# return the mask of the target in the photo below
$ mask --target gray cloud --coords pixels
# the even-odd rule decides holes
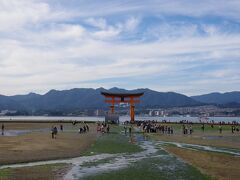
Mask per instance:
[[[28,0],[18,1],[11,0],[0,2],[0,54],[0,78],[1,94],[8,94],[25,93],[33,91],[42,93],[52,88],[65,89],[76,87],[123,86],[127,88],[148,87],[164,91],[176,91],[191,94],[196,94],[200,92],[232,90],[239,88],[239,74],[237,70],[239,66],[240,33],[226,33],[221,31],[221,27],[205,24],[200,27],[206,32],[206,36],[199,33],[198,24],[193,23],[172,24],[167,22],[155,25],[146,32],[139,35],[137,40],[121,40],[128,34],[133,34],[137,33],[143,20],[142,16],[152,8],[151,13],[158,16],[160,12],[170,14],[180,14],[192,16],[204,16],[209,14],[230,17],[237,21],[238,17],[236,6],[240,5],[235,1],[227,3],[223,6],[221,0],[216,7],[214,1],[198,3],[199,9],[192,10],[196,5],[192,3],[186,5],[187,1],[173,4],[173,1],[156,1],[151,4],[145,4],[134,1],[120,3],[116,1],[106,2],[102,4],[98,2],[87,4],[82,1],[75,7],[66,7],[60,1],[56,4],[48,4],[48,1],[34,1]],[[108,14],[124,13],[122,18],[112,20]],[[148,39],[150,35],[155,39],[150,41],[141,39]],[[112,78],[111,82],[102,80],[107,78]],[[231,9],[231,13],[223,13]],[[96,11],[90,11],[94,6]],[[80,8],[88,7],[84,11]],[[136,12],[144,11],[140,15]]]

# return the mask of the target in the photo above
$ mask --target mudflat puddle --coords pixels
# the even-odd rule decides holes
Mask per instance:
[[[46,128],[44,129],[27,130],[5,130],[3,133],[1,132],[0,136],[18,136],[30,133],[37,132],[50,132],[49,128]]]
[[[173,142],[164,141],[160,141],[159,140],[158,145],[160,145],[160,146],[165,144],[166,145],[174,145],[180,148],[182,148],[194,150],[204,151],[215,152],[228,154],[236,156],[239,156],[240,158],[240,150],[236,149],[224,148],[209,146],[200,145],[192,144],[183,143]]]
[[[223,136],[205,136],[203,137],[202,138],[202,139],[213,140],[225,139],[224,138]]]
[[[240,143],[240,140],[238,136],[231,135],[233,136],[203,136],[202,139],[211,140],[222,140],[230,142],[236,142]]]

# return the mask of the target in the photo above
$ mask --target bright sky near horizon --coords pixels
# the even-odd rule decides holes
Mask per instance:
[[[0,93],[5,95],[22,94],[30,92],[44,93],[51,89],[64,89],[88,87],[96,88],[101,87],[109,88],[115,86],[128,89],[143,88],[149,88],[160,91],[173,91],[189,95],[194,95],[218,91],[223,92],[240,90],[240,0],[234,0],[140,0],[106,0],[102,1],[98,0],[0,0]]]

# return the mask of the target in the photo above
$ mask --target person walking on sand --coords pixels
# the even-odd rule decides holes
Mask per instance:
[[[131,134],[132,130],[132,126],[130,126],[129,129],[129,134]]]
[[[192,134],[193,130],[192,131],[192,126],[191,124],[189,128],[190,134]]]
[[[101,128],[100,129],[100,124],[98,122],[97,127],[97,132],[99,132]]]
[[[2,130],[2,135],[4,135],[4,130],[5,128],[3,123],[1,128]]]
[[[79,130],[80,135],[83,131],[83,128],[81,126],[79,129]]]
[[[52,139],[54,139],[54,127],[52,125],[51,131]]]
[[[124,130],[126,136],[127,133],[127,129],[126,125],[124,125]]]
[[[103,125],[102,123],[101,128],[101,132],[104,133],[105,133],[104,123]]]
[[[85,125],[83,127],[83,132],[86,133],[87,129]]]
[[[89,132],[89,127],[87,123],[86,126],[87,132]]]
[[[171,134],[173,134],[173,127],[171,125]]]
[[[185,125],[183,123],[182,128],[183,134],[185,134],[186,130],[185,129]]]
[[[54,134],[56,140],[56,134],[57,136],[58,130],[56,126],[54,128]]]
[[[234,133],[235,128],[232,124],[232,127],[231,125],[232,133]]]
[[[63,125],[61,123],[60,128],[60,130],[63,131]]]
[[[205,126],[205,124],[203,123],[201,128],[202,128],[203,133],[204,132]]]
[[[222,131],[222,127],[220,123],[219,128],[219,132],[221,135]]]

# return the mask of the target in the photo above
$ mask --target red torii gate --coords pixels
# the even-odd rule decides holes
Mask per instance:
[[[130,105],[130,111],[131,123],[133,123],[135,119],[135,110],[134,112],[135,107],[134,103],[138,103],[140,102],[139,98],[145,93],[141,92],[143,93],[117,93],[105,92],[101,92],[101,94],[105,96],[106,100],[104,101],[111,104],[110,109],[111,107],[111,113],[114,113],[115,107],[115,103],[129,103]]]

